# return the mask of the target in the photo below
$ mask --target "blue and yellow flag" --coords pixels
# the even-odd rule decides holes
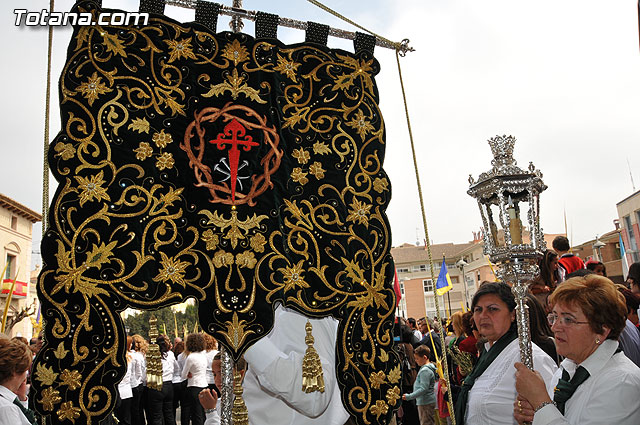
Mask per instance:
[[[447,292],[452,289],[452,283],[446,265],[444,257],[443,260],[439,275],[436,284],[436,295],[441,296]]]

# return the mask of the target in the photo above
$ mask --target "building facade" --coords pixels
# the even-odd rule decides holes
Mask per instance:
[[[640,260],[640,253],[639,249],[640,241],[640,230],[639,226],[640,220],[640,191],[638,191],[616,204],[620,226],[620,230],[623,240],[627,263],[629,265]]]
[[[35,291],[30,283],[31,279],[32,230],[33,224],[42,221],[41,215],[5,195],[0,194],[0,250],[1,248],[0,271],[4,270],[0,280],[1,289],[0,294],[0,311],[4,311],[10,297],[10,304],[8,312],[8,320],[12,317],[15,311],[19,311],[33,303]],[[25,319],[14,326],[10,333],[11,336],[19,335],[31,338],[32,325],[29,319]],[[13,285],[13,293],[10,292]]]

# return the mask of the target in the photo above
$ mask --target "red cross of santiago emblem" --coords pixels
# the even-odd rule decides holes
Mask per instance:
[[[233,205],[247,204],[252,207],[256,203],[255,198],[273,186],[271,176],[279,167],[283,152],[279,147],[279,136],[275,128],[267,126],[266,117],[260,115],[250,108],[243,105],[226,104],[223,108],[206,108],[195,114],[194,119],[187,127],[181,147],[187,154],[190,168],[193,170],[196,180],[195,186],[208,188],[211,197],[209,202]],[[249,180],[249,184],[242,185],[239,171],[245,164],[241,164],[242,152],[248,152],[254,149],[260,149],[261,144],[269,148],[259,161],[260,169],[255,171],[249,176],[242,176],[243,179]],[[219,157],[217,164],[205,163],[205,149],[211,145],[215,145],[219,151],[227,150],[227,155]],[[224,124],[223,131],[218,133],[214,138],[206,137],[206,127],[211,123]],[[227,174],[225,179],[215,179],[214,171],[221,171]]]

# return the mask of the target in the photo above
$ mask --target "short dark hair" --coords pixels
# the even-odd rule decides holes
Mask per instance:
[[[566,280],[574,277],[583,277],[591,274],[595,274],[596,273],[592,270],[586,269],[579,269],[575,271],[566,276]]]
[[[428,357],[431,351],[430,350],[426,345],[420,345],[414,349],[414,354],[415,354],[421,357],[427,356]]]
[[[632,264],[631,264],[629,268],[628,275],[627,279],[631,278],[633,282],[632,281],[632,285],[635,285],[640,287],[640,262],[636,262]]]
[[[407,322],[415,327],[416,326],[416,322],[415,318],[411,317],[407,319]]]
[[[557,236],[552,242],[552,246],[554,250],[558,251],[563,252],[569,251],[570,247],[569,241],[567,237],[563,236]]]
[[[508,306],[509,311],[513,311],[516,306],[515,298],[511,290],[510,286],[503,282],[487,282],[482,284],[474,296],[472,302],[471,311],[474,311],[476,304],[482,296],[490,294],[495,294]]]
[[[636,311],[640,308],[640,298],[634,293],[631,290],[627,289],[618,288],[618,291],[621,292],[624,297],[627,308],[627,314]]]

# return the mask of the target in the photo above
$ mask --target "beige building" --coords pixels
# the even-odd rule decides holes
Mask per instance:
[[[434,275],[432,279],[427,250],[424,246],[405,244],[391,250],[398,276],[402,297],[397,310],[397,315],[405,317],[434,317],[436,313],[433,285],[439,274],[443,256],[450,276],[453,288],[438,299],[440,309],[442,316],[458,311],[467,310],[480,282],[495,279],[491,267],[482,252],[482,244],[480,240],[476,240],[469,243],[457,244],[449,243],[432,245],[431,250],[433,259]]]
[[[640,191],[638,191],[616,204],[627,261],[628,265],[640,261],[640,252],[638,247],[640,243],[640,230],[639,226],[640,220]]]
[[[1,251],[0,266],[0,271],[5,270],[0,281],[1,286],[0,297],[0,312],[4,311],[14,279],[16,281],[11,298],[11,303],[8,315],[11,319],[13,311],[12,307],[19,310],[31,304],[35,295],[35,290],[30,283],[31,277],[32,229],[34,223],[40,222],[43,218],[40,214],[0,193],[0,247]],[[11,332],[11,336],[19,335],[31,338],[32,326],[29,319],[25,319],[14,326]]]

